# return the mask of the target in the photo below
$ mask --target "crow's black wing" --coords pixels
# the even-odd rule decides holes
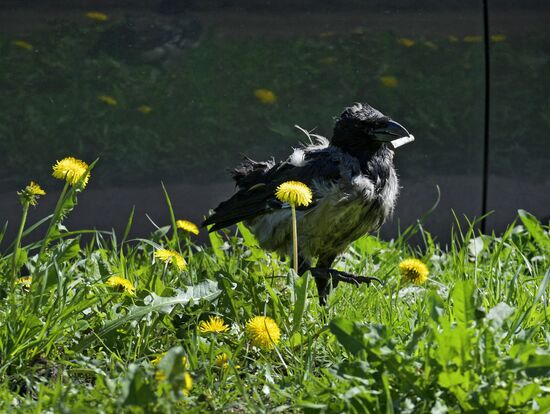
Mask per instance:
[[[316,195],[312,185],[313,181],[337,181],[340,177],[340,160],[330,151],[325,149],[313,152],[306,153],[303,165],[296,166],[287,162],[277,163],[258,163],[248,160],[235,170],[233,175],[239,186],[240,190],[229,199],[223,202],[215,209],[213,214],[203,222],[201,226],[213,225],[208,231],[213,231],[230,226],[244,220],[252,219],[283,207],[283,203],[277,200],[275,196],[276,188],[284,182],[293,180],[303,182],[313,190],[313,202],[311,206],[315,204]]]

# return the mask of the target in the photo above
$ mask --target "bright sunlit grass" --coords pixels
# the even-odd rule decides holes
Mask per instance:
[[[381,278],[383,285],[368,286],[339,285],[330,296],[327,308],[320,308],[314,289],[305,277],[296,278],[285,261],[258,248],[250,233],[240,226],[242,237],[231,232],[210,234],[211,247],[196,245],[191,237],[178,238],[172,224],[160,227],[149,238],[124,242],[112,232],[95,231],[85,244],[81,237],[89,231],[65,230],[61,225],[83,188],[66,183],[52,216],[38,224],[22,222],[17,241],[4,241],[0,258],[0,274],[4,279],[0,311],[0,411],[41,412],[273,412],[547,412],[550,408],[550,359],[548,295],[550,280],[550,228],[524,211],[503,235],[479,235],[474,222],[453,232],[451,247],[441,248],[421,226],[411,227],[390,243],[370,235],[355,242],[336,264],[345,271]],[[30,195],[49,197],[33,185],[22,200],[23,211],[28,211]],[[29,234],[47,228],[43,240],[28,243]],[[417,248],[407,243],[416,234],[424,242]],[[59,181],[40,183],[53,191]]]

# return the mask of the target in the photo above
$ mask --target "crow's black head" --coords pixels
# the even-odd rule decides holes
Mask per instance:
[[[414,140],[414,137],[401,125],[365,103],[357,103],[352,106],[346,108],[337,120],[334,129],[334,134],[332,140],[332,144],[345,149],[360,150],[363,148],[371,148],[379,146],[383,143],[386,143],[393,149],[405,144]]]

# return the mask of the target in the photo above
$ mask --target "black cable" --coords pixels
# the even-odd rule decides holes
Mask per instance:
[[[489,174],[489,165],[490,157],[489,153],[490,145],[490,98],[490,38],[489,21],[488,0],[482,0],[483,6],[484,41],[484,64],[485,68],[484,119],[484,136],[483,159],[482,203],[481,212],[484,217],[487,213],[488,196]],[[482,233],[486,233],[486,217],[481,220],[481,229]]]

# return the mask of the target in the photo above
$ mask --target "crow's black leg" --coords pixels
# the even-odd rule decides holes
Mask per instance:
[[[300,256],[298,258],[298,273],[301,277],[309,270],[311,270],[313,276],[314,276],[317,288],[320,303],[322,306],[326,305],[326,297],[330,291],[329,282],[331,278],[324,269],[327,268],[331,265],[335,257],[331,257],[319,258],[317,265],[322,264],[322,268],[316,267],[311,269],[311,262]]]
[[[298,256],[298,275],[301,276],[309,270],[311,265],[310,261],[306,259],[301,256]]]
[[[333,279],[330,273],[330,268],[336,256],[329,256],[319,257],[316,267],[309,269],[314,277],[316,284],[319,298],[319,302],[321,306],[326,306],[326,299],[331,289],[331,285],[335,288],[338,282]]]
[[[367,277],[359,276],[346,272],[337,270],[330,268],[335,257],[329,257],[327,258],[319,258],[319,260],[316,267],[309,269],[314,277],[315,279],[319,296],[320,305],[326,305],[326,296],[330,293],[331,287],[335,288],[339,282],[351,283],[358,286],[363,283],[367,283],[367,285],[374,281],[381,282],[377,277]],[[329,283],[330,280],[331,286]]]

